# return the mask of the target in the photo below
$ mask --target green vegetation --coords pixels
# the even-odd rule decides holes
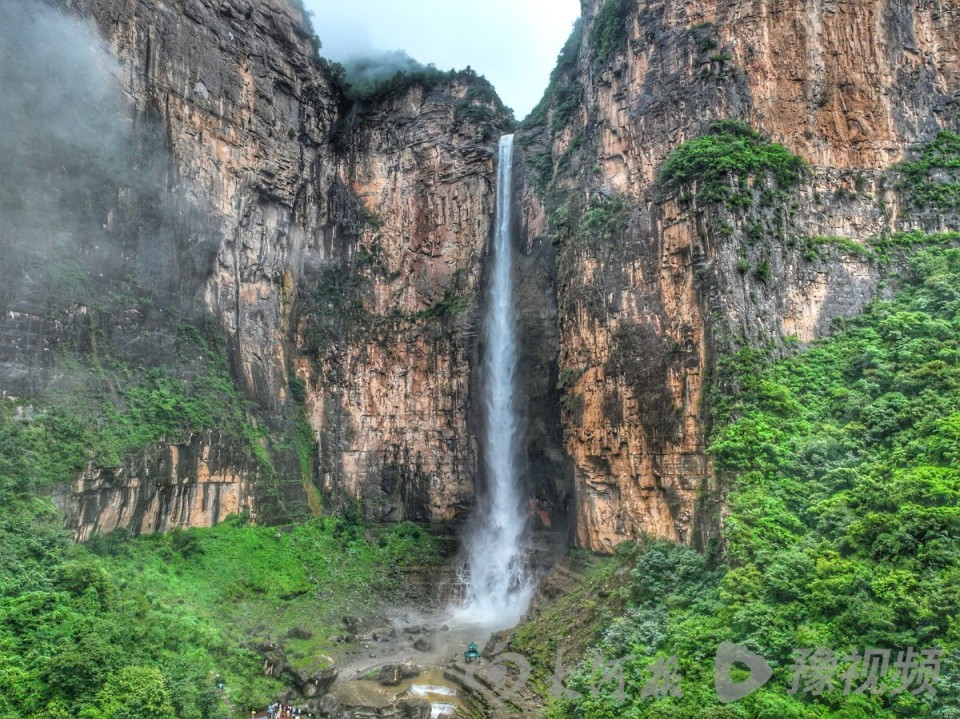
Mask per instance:
[[[497,136],[504,127],[512,127],[514,123],[513,112],[503,104],[492,85],[484,81],[472,84],[462,99],[457,102],[454,109],[455,120],[459,123],[467,123],[479,128],[483,139],[488,140]]]
[[[754,271],[754,274],[757,279],[762,282],[766,282],[770,276],[770,269],[768,261],[764,260],[758,263]]]
[[[551,136],[561,131],[568,125],[580,105],[582,90],[576,76],[576,68],[583,37],[583,19],[579,18],[565,44],[558,56],[556,65],[551,74],[549,84],[540,102],[522,122],[522,126],[527,129],[538,128],[548,129]],[[554,169],[553,165],[552,144],[548,139],[545,147],[535,152],[528,144],[526,158],[531,168],[534,182],[540,191],[544,191],[552,178]],[[520,138],[529,142],[537,136],[532,133],[523,133]]]
[[[780,191],[795,187],[802,178],[806,168],[806,162],[782,145],[771,142],[742,122],[734,120],[720,120],[711,123],[705,135],[684,143],[668,156],[660,172],[660,183],[663,191],[675,191],[692,182],[697,182],[697,199],[703,203],[723,202],[730,209],[745,209],[753,203],[752,178],[755,185],[766,177],[774,178]]]
[[[400,95],[416,85],[423,87],[427,91],[432,90],[444,83],[457,79],[458,73],[452,70],[448,71],[439,70],[433,65],[404,70],[400,70],[385,76],[374,76],[369,79],[351,81],[347,88],[347,96],[355,102],[369,104],[378,103],[388,98]]]
[[[462,70],[441,71],[432,65],[423,66],[413,61],[413,66],[386,75],[353,66],[349,70],[352,79],[346,90],[347,97],[364,109],[371,108],[388,99],[400,96],[417,85],[426,92],[430,92],[443,85],[458,82],[470,85],[467,93],[455,106],[456,119],[461,122],[468,122],[479,127],[492,137],[495,130],[512,126],[514,121],[512,111],[505,106],[488,80],[469,67]]]
[[[413,320],[430,319],[448,317],[457,315],[466,310],[471,306],[473,298],[471,294],[465,294],[461,295],[448,291],[443,298],[428,308],[420,311],[413,315]]]
[[[0,478],[5,507],[0,526],[0,716],[5,719],[71,717],[86,719],[208,719],[242,716],[273,701],[286,682],[263,676],[260,657],[250,646],[257,642],[282,642],[293,668],[309,668],[317,656],[328,651],[342,613],[360,615],[399,593],[401,567],[435,558],[438,544],[427,534],[410,524],[370,529],[346,519],[326,519],[282,529],[253,526],[240,516],[214,528],[132,539],[120,533],[95,539],[87,547],[70,545],[54,508],[35,496],[14,495],[12,478],[4,472]],[[216,690],[217,677],[226,684],[223,692]]]
[[[56,495],[90,463],[115,467],[130,453],[160,441],[184,442],[194,433],[212,429],[246,447],[259,462],[262,479],[281,481],[271,462],[275,451],[294,454],[304,477],[312,474],[313,440],[311,428],[300,420],[288,440],[275,440],[253,426],[244,401],[231,382],[223,349],[193,325],[181,324],[164,370],[136,367],[100,352],[82,360],[65,357],[57,367],[57,382],[31,406],[7,399],[0,400],[0,677],[0,718],[60,719],[215,719],[248,715],[250,709],[266,705],[287,682],[262,676],[262,662],[250,642],[282,642],[293,666],[304,669],[319,653],[328,651],[342,613],[361,614],[400,592],[402,566],[435,557],[438,543],[413,525],[366,529],[357,519],[321,519],[282,529],[248,525],[245,518],[235,518],[211,530],[195,530],[133,540],[122,533],[96,538],[86,546],[74,546],[62,528],[62,517],[48,497]],[[291,379],[291,393],[304,392],[304,383]],[[223,692],[216,690],[217,675],[227,684]]]
[[[590,40],[594,59],[599,62],[605,62],[612,55],[626,49],[629,36],[627,22],[630,13],[634,7],[634,0],[605,0],[597,14],[591,26]]]
[[[578,235],[589,246],[608,246],[621,242],[626,231],[629,220],[629,205],[623,197],[618,195],[605,196],[599,195],[593,199],[587,211],[580,218]]]
[[[626,699],[585,661],[567,685],[584,693],[582,698],[553,701],[549,716],[588,719],[612,717],[836,719],[914,717],[956,718],[960,699],[960,667],[953,653],[960,647],[960,401],[960,250],[934,244],[917,250],[896,299],[874,303],[862,317],[845,322],[838,333],[789,358],[774,363],[760,350],[746,350],[721,362],[710,401],[714,428],[710,449],[720,478],[730,489],[722,563],[714,550],[705,558],[687,548],[656,540],[624,547],[601,570],[608,579],[585,595],[612,596],[609,615],[593,607],[566,607],[549,643],[535,633],[519,635],[518,646],[532,651],[540,678],[552,671],[556,645],[590,644],[605,659],[635,655],[625,666]],[[848,652],[868,648],[891,649],[891,662],[906,648],[943,647],[947,652],[936,696],[906,692],[845,694],[842,678],[820,697],[789,692],[793,682],[793,649],[823,647],[840,652],[838,676],[849,668]],[[761,654],[774,667],[774,678],[763,688],[735,704],[721,706],[714,689],[713,656],[722,641],[731,641]],[[654,658],[678,656],[684,697],[656,700],[640,696]],[[894,671],[879,686],[895,687]]]
[[[542,99],[522,124],[528,127],[546,125],[548,111],[553,110],[553,119],[550,126],[554,133],[565,127],[576,107],[580,94],[580,89],[575,77],[580,49],[583,38],[583,19],[579,17],[558,56],[556,64],[551,73],[550,81]]]
[[[877,259],[874,241],[864,244],[847,237],[833,236],[818,236],[803,238],[804,257],[808,260],[814,260],[820,257],[821,248],[835,247],[842,252],[867,259]]]
[[[897,249],[916,248],[927,246],[946,246],[960,242],[960,232],[952,231],[933,233],[927,233],[920,231],[899,232],[891,236],[883,238],[874,238],[870,240],[871,246],[884,253]]]
[[[550,676],[554,669],[558,650],[567,657],[566,667],[573,663],[572,658],[586,654],[595,643],[601,639],[604,628],[610,623],[612,615],[621,613],[625,607],[623,588],[629,576],[623,570],[625,563],[624,555],[619,552],[616,558],[602,558],[585,551],[575,551],[567,561],[582,577],[576,585],[567,589],[530,622],[521,624],[513,634],[510,650],[519,652],[530,659],[533,667],[532,687],[544,696],[551,687]],[[570,631],[574,625],[578,631]],[[621,552],[629,547],[624,545]]]
[[[592,198],[586,209],[579,215],[568,202],[560,206],[551,217],[552,225],[557,231],[557,242],[560,246],[558,265],[560,282],[567,288],[561,297],[566,309],[578,303],[594,317],[602,316],[606,310],[607,295],[624,284],[622,250],[627,242],[632,203],[623,196],[598,194]],[[585,257],[594,258],[599,265],[587,283],[578,271],[578,263]]]
[[[917,206],[930,208],[941,211],[960,210],[960,135],[944,130],[939,133],[935,139],[921,148],[917,159],[899,164],[895,169],[902,176],[898,186]]]
[[[177,360],[167,369],[136,367],[112,358],[95,358],[93,367],[77,359],[65,359],[60,365],[61,382],[48,392],[35,416],[17,419],[11,402],[0,403],[0,471],[19,482],[24,492],[28,488],[50,488],[81,471],[90,461],[102,467],[116,467],[128,453],[159,441],[184,442],[192,433],[215,428],[227,437],[247,442],[252,452],[262,459],[265,470],[271,466],[258,433],[247,420],[244,402],[231,381],[222,349],[213,349],[192,325],[181,325],[177,339]]]

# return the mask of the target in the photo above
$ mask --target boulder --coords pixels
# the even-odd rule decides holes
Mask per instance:
[[[388,628],[384,629],[378,629],[373,631],[371,635],[372,639],[377,642],[388,642],[396,637],[396,630],[392,628]]]
[[[422,672],[422,668],[419,666],[411,662],[404,662],[399,665],[401,674],[404,679],[413,678],[419,676]]]
[[[316,702],[312,704],[312,708],[323,717],[331,717],[335,715],[338,707],[338,701],[332,694],[325,694]]]
[[[301,627],[294,627],[287,632],[286,636],[290,639],[298,639],[305,640],[313,638],[313,632]]]
[[[414,649],[423,652],[427,652],[432,651],[433,645],[430,641],[422,637],[413,644]]]
[[[344,626],[350,634],[357,634],[360,621],[358,618],[351,616],[347,615],[342,618],[342,622]]]
[[[431,703],[428,699],[420,697],[400,700],[397,705],[403,719],[431,719],[432,713],[432,707]]]
[[[310,668],[292,672],[295,686],[305,698],[312,699],[325,695],[338,677],[338,670],[334,662],[330,657],[320,656]]]
[[[263,666],[264,674],[272,678],[280,678],[289,668],[286,658],[285,653],[282,648],[274,646],[262,654],[263,658]]]
[[[396,686],[402,681],[403,677],[402,671],[400,665],[394,664],[389,664],[381,667],[378,679],[379,684],[385,686]]]

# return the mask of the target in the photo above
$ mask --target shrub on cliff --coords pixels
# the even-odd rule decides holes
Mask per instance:
[[[627,22],[630,12],[634,6],[633,0],[606,0],[594,19],[590,33],[590,38],[594,59],[599,62],[604,62],[613,54],[626,48],[629,35]]]
[[[745,207],[752,203],[749,181],[753,178],[767,176],[774,178],[781,190],[796,186],[802,178],[806,167],[806,162],[781,144],[773,143],[743,122],[728,119],[711,122],[705,135],[684,143],[668,156],[661,169],[659,180],[664,192],[675,191],[687,184],[697,181],[697,199],[704,203],[722,202],[730,206]]]
[[[914,160],[901,163],[895,168],[901,175],[903,179],[897,184],[916,205],[944,211],[960,209],[960,135],[944,130],[933,140],[920,148],[918,157]]]
[[[625,693],[585,661],[566,684],[583,696],[554,702],[548,714],[553,719],[752,717],[835,718],[955,717],[960,701],[960,631],[956,622],[960,612],[960,348],[960,250],[930,242],[914,254],[901,292],[891,300],[877,302],[840,332],[787,359],[774,362],[760,349],[725,358],[718,371],[711,403],[715,426],[710,450],[723,485],[729,488],[724,534],[726,567],[702,558],[689,549],[657,541],[642,541],[632,553],[621,552],[604,571],[611,579],[597,590],[614,597],[606,603],[618,614],[605,620],[581,611],[584,630],[571,632],[569,620],[555,624],[558,637],[535,637],[543,645],[590,643],[609,662],[624,657]],[[720,706],[714,684],[713,657],[724,640],[748,648],[768,660],[775,674],[764,687],[732,705]],[[901,691],[897,656],[909,648],[945,650],[937,693]],[[820,696],[808,693],[805,681],[795,685],[796,649],[817,646],[840,653]],[[644,698],[655,657],[675,657],[683,696]],[[890,651],[890,672],[878,671],[877,691],[863,690],[868,671],[851,659],[871,648]],[[555,654],[532,651],[537,677],[553,671]],[[632,581],[622,590],[616,583],[632,567]]]

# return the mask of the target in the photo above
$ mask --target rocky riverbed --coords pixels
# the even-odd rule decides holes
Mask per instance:
[[[438,719],[442,717],[490,717],[491,702],[474,680],[474,666],[465,667],[463,653],[469,643],[488,644],[493,632],[493,627],[479,625],[447,609],[428,611],[402,610],[381,622],[363,626],[355,617],[344,617],[343,651],[339,654],[336,681],[329,684],[324,694],[307,698],[307,706],[318,715],[334,719]]]

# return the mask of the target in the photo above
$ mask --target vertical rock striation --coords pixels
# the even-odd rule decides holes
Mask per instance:
[[[79,33],[61,27],[77,91],[64,104],[45,95],[0,117],[50,138],[48,155],[38,159],[14,151],[22,129],[0,145],[36,200],[32,217],[9,184],[0,184],[0,257],[10,277],[0,291],[0,392],[20,400],[69,390],[78,357],[100,378],[107,358],[146,369],[176,365],[184,378],[194,378],[205,360],[184,351],[184,323],[221,339],[230,375],[248,409],[246,442],[214,430],[164,439],[103,466],[92,461],[65,502],[81,538],[120,527],[141,531],[218,523],[228,512],[247,511],[266,521],[336,506],[382,520],[456,521],[471,505],[476,474],[478,320],[493,217],[494,142],[510,119],[488,85],[469,71],[434,80],[415,79],[359,101],[347,99],[330,66],[321,60],[302,8],[292,0],[13,0],[17,6],[54,7],[85,20]],[[519,133],[516,286],[522,386],[530,409],[526,445],[537,525],[557,528],[571,515],[578,544],[602,552],[646,532],[704,546],[722,523],[724,489],[709,460],[711,391],[736,379],[722,359],[750,346],[777,353],[827,333],[835,319],[855,315],[884,291],[885,270],[867,240],[905,230],[957,229],[956,209],[919,206],[891,168],[943,128],[956,127],[960,100],[960,9],[955,2],[801,0],[583,0],[583,21],[562,54],[546,96]],[[728,202],[694,179],[669,188],[660,177],[667,158],[723,117],[739,120],[805,159],[809,170],[788,189],[762,171],[730,185]],[[40,86],[41,61],[4,65],[0,78],[20,86]]]
[[[545,99],[526,122],[521,138],[530,175],[527,212],[539,246],[553,245],[558,251],[559,359],[566,448],[575,465],[577,543],[601,552],[646,533],[704,545],[721,523],[724,487],[713,475],[709,457],[710,389],[730,380],[717,360],[743,347],[784,348],[785,343],[808,342],[828,331],[833,319],[858,314],[880,291],[883,268],[858,247],[869,238],[913,228],[936,230],[951,225],[944,215],[918,212],[895,191],[889,170],[916,143],[932,139],[939,129],[957,124],[960,9],[951,1],[911,5],[895,2],[659,2],[655,0],[586,0],[583,24],[565,48]],[[805,181],[788,195],[761,174],[740,207],[703,199],[696,183],[668,191],[658,181],[665,159],[682,144],[707,132],[710,121],[720,118],[737,118],[801,155],[811,166]],[[817,240],[839,236],[849,243]]]
[[[470,383],[481,266],[491,232],[494,138],[510,118],[488,84],[470,71],[434,81],[418,80],[357,103],[347,99],[331,67],[321,59],[301,5],[289,0],[73,0],[48,4],[66,12],[81,55],[104,44],[103,114],[120,137],[118,155],[107,157],[86,216],[57,232],[41,227],[37,234],[63,238],[66,274],[80,276],[83,286],[54,304],[44,301],[44,288],[56,283],[52,272],[38,285],[34,271],[50,256],[16,242],[0,250],[21,275],[0,294],[0,332],[9,340],[0,351],[0,390],[14,397],[54,396],[69,378],[68,356],[96,365],[105,356],[142,368],[182,365],[185,379],[195,375],[178,335],[186,321],[223,340],[231,377],[249,406],[250,439],[238,444],[215,431],[161,441],[105,467],[93,460],[65,502],[80,538],[121,527],[141,531],[214,524],[230,512],[247,511],[266,521],[331,507],[358,506],[375,519],[453,520],[471,501],[477,453],[471,434]],[[40,195],[70,184],[91,185],[91,171],[82,161],[62,169],[54,157]],[[95,117],[97,100],[89,98],[82,110]],[[28,12],[39,12],[39,1],[23,0]],[[80,98],[89,82],[77,77]]]
[[[377,520],[449,521],[459,519],[471,502],[478,462],[471,405],[471,363],[476,351],[482,264],[492,232],[494,198],[493,169],[496,142],[488,128],[469,119],[471,106],[487,109],[498,127],[507,121],[495,97],[469,72],[455,78],[432,88],[416,83],[375,103],[362,103],[342,119],[345,142],[340,169],[344,189],[353,200],[349,248],[334,261],[318,265],[312,280],[300,284],[298,344],[304,349],[296,367],[308,386],[307,408],[311,423],[321,440],[320,482],[325,495],[338,503],[359,500],[366,515]]]

